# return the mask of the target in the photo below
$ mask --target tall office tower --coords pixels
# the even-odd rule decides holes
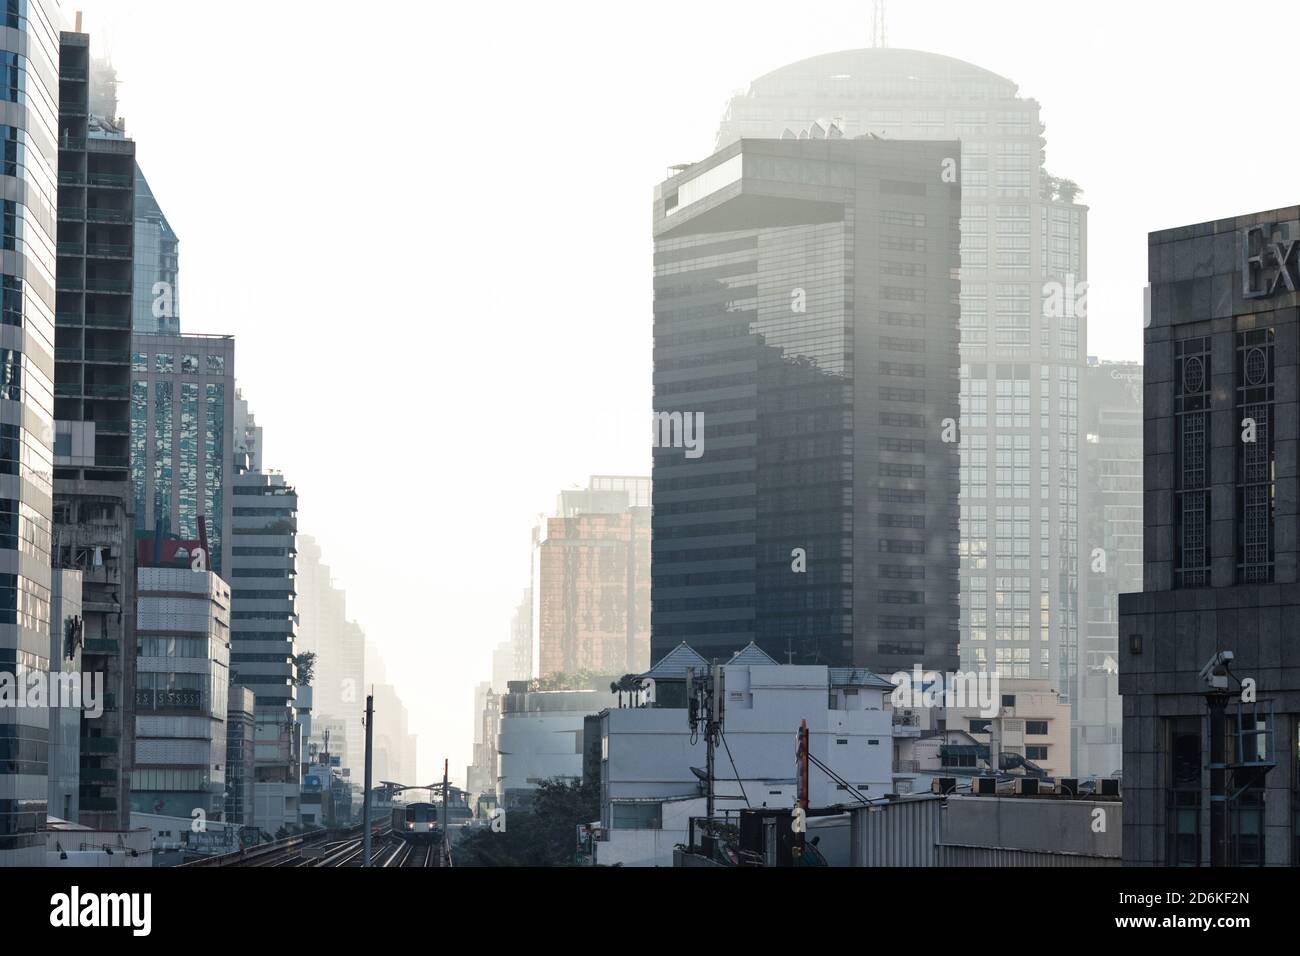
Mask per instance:
[[[232,638],[231,665],[234,681],[254,691],[257,722],[257,751],[255,797],[255,823],[267,833],[276,833],[280,827],[298,822],[301,775],[300,771],[301,735],[296,706],[297,693],[295,659],[297,652],[296,565],[297,494],[280,473],[246,472],[235,476],[233,484],[231,579],[232,587]]]
[[[504,694],[505,683],[511,680],[527,680],[538,676],[534,668],[532,622],[532,588],[525,588],[511,620],[510,643],[512,663],[509,668],[510,675],[498,687],[497,670],[494,662],[493,690]]]
[[[133,744],[135,578],[132,498],[128,469],[134,145],[110,120],[92,115],[89,106],[89,39],[85,34],[64,32],[59,37],[58,267],[54,364],[54,532],[57,567],[83,571],[84,671],[102,675],[110,700],[100,716],[83,718],[79,823],[102,829],[125,829],[130,819],[129,783]]]
[[[215,573],[184,568],[139,567],[138,576],[136,727],[136,755],[132,778],[131,802],[134,813],[176,817],[180,832],[190,831],[197,810],[204,820],[223,821],[226,807],[228,738],[226,726],[230,685],[230,586]]]
[[[374,778],[412,784],[422,782],[416,779],[416,737],[409,732],[409,721],[407,709],[397,690],[389,681],[382,657],[372,642],[366,642],[366,670],[374,695]]]
[[[1119,628],[1118,595],[1142,590],[1143,502],[1142,364],[1134,362],[1097,361],[1089,358],[1081,385],[1081,463],[1080,606],[1083,613],[1084,638],[1072,752],[1076,761],[1071,771],[1078,776],[1110,776],[1120,771],[1122,758],[1122,710],[1118,694]]]
[[[958,223],[962,188],[947,176],[959,144],[834,139],[836,130],[813,129],[813,138],[737,141],[657,186],[654,213],[655,254],[654,399],[657,426],[653,479],[652,657],[659,660],[683,640],[706,658],[726,658],[752,641],[778,661],[866,666],[887,673],[916,665],[949,671],[957,666]],[[684,436],[694,421],[694,447]]]
[[[322,551],[317,541],[308,535],[298,535],[297,605],[300,619],[297,646],[299,651],[317,653],[313,686],[314,710],[318,724],[323,727],[326,719],[339,720],[346,730],[332,739],[331,751],[341,757],[343,765],[360,775],[363,767],[364,737],[362,718],[367,684],[364,664],[365,640],[360,627],[347,619],[346,594],[332,579],[329,566],[322,563]]]
[[[210,569],[227,578],[231,559],[230,535],[232,504],[230,485],[233,452],[234,342],[231,336],[148,334],[132,335],[130,403],[131,469],[137,537],[145,551],[169,540],[200,541],[199,517],[205,518]]]
[[[7,85],[5,139],[17,143],[17,158],[7,151],[0,172],[5,191],[4,209],[23,238],[0,261],[0,358],[5,368],[0,394],[0,505],[8,514],[0,545],[5,570],[0,579],[0,673],[46,680],[51,666],[51,621],[47,609],[51,595],[50,529],[52,510],[53,374],[55,370],[55,269],[53,223],[56,205],[57,123],[59,40],[50,17],[58,8],[41,0],[31,0],[26,15],[0,34],[0,47],[18,80]],[[44,835],[39,832],[47,812],[49,715],[45,709],[0,707],[0,796],[0,865],[44,866]]]
[[[356,621],[344,620],[340,633],[341,715],[345,731],[345,753],[347,763],[358,777],[363,772],[365,743],[364,710],[368,675],[365,666],[365,652],[366,640],[364,631]]]
[[[243,464],[244,470],[255,471],[262,471],[262,427],[258,425],[247,401],[240,390],[236,388],[234,404],[234,447],[237,455],[247,455],[247,461]]]
[[[532,607],[533,648],[540,678],[581,673],[616,676],[649,668],[650,482],[647,478],[595,476],[587,489],[561,491],[555,512],[533,532]]]
[[[48,815],[75,822],[79,816],[82,713],[87,694],[81,682],[81,651],[84,635],[81,603],[82,591],[82,573],[74,570],[55,569],[51,580],[50,627],[48,650],[49,671],[52,677],[51,692],[48,696]],[[53,681],[65,681],[72,691],[69,695],[53,690],[60,686]],[[98,695],[103,688],[97,689],[91,686],[91,695]]]
[[[179,262],[179,239],[166,218],[140,167],[137,163],[134,168],[135,187],[134,220],[135,255],[133,276],[134,298],[132,328],[137,333],[158,333],[176,335],[180,333],[178,276]]]
[[[225,822],[240,826],[253,826],[256,733],[255,728],[255,696],[251,690],[240,685],[232,685],[229,690],[226,720],[227,738],[225,761],[226,775]]]
[[[1300,536],[1296,535],[1300,481],[1296,470],[1297,375],[1300,370],[1300,268],[1294,254],[1300,234],[1300,210],[1290,207],[1151,233],[1149,239],[1150,316],[1144,335],[1144,591],[1120,596],[1120,692],[1123,698],[1124,860],[1125,865],[1300,865],[1300,599],[1297,594]],[[1230,663],[1216,656],[1231,651]]]
[[[870,133],[892,139],[961,139],[961,240],[962,536],[961,656],[963,668],[994,666],[1006,677],[1047,677],[1064,697],[1072,696],[1078,648],[1077,516],[1078,378],[1086,332],[1086,207],[1076,202],[1078,187],[1043,170],[1045,140],[1037,101],[1021,97],[1012,81],[970,64],[925,52],[882,48],[844,51],[810,58],[768,73],[731,100],[717,137],[719,148],[741,137],[775,137],[832,119],[849,138]]]

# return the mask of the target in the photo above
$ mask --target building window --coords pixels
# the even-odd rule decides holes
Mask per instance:
[[[1236,525],[1238,581],[1242,583],[1268,582],[1273,580],[1273,549],[1274,461],[1272,418],[1274,391],[1273,329],[1259,329],[1237,334],[1236,367],[1238,422],[1240,429],[1237,476],[1237,520]]]
[[[1210,518],[1210,498],[1208,486],[1208,418],[1210,406],[1210,338],[1202,337],[1175,343],[1175,409],[1177,456],[1177,468],[1175,492],[1175,587],[1203,587],[1209,584],[1209,565],[1208,530]]]
[[[1201,861],[1201,775],[1202,765],[1201,718],[1192,717],[1167,720],[1168,748],[1167,775],[1166,866],[1199,866]]]
[[[649,803],[631,803],[613,802],[612,807],[612,829],[661,829],[661,804],[657,802]]]
[[[1048,735],[1048,722],[1044,721],[1028,720],[1026,724],[1025,732],[1027,735],[1044,736]]]
[[[1048,747],[1041,745],[1030,745],[1025,748],[1026,751],[1025,755],[1028,760],[1048,760]]]

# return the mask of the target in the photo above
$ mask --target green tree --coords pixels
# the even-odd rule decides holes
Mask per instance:
[[[307,686],[311,684],[314,674],[314,667],[317,657],[316,653],[308,651],[295,655],[294,660],[297,671],[296,685],[301,686]]]
[[[577,826],[595,821],[599,816],[599,788],[596,782],[551,779],[540,783],[528,808],[508,811],[505,832],[493,832],[486,828],[472,833],[459,843],[453,851],[457,866],[568,866],[574,864]]]

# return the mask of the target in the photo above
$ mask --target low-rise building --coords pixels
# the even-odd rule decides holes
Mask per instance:
[[[497,740],[498,762],[496,791],[498,804],[509,809],[526,805],[540,781],[556,779],[577,781],[582,779],[584,751],[590,743],[584,738],[584,720],[618,701],[614,693],[594,689],[538,690],[529,681],[511,681],[503,698]]]
[[[808,798],[811,808],[831,807],[884,798],[892,789],[892,716],[888,699],[894,685],[864,668],[779,664],[752,643],[722,665],[722,726],[714,764],[715,817],[734,820],[741,808],[791,808],[800,796],[795,766],[796,739],[802,723],[807,722],[810,759]],[[707,743],[689,724],[686,693],[687,672],[702,680],[711,668],[704,658],[683,643],[641,677],[654,698],[601,712],[601,821],[595,844],[596,863],[643,866],[672,865],[672,848],[686,839],[691,817],[705,817]]]

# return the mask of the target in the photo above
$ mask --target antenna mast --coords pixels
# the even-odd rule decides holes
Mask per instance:
[[[883,48],[887,46],[886,20],[885,0],[873,0],[872,17],[872,35],[871,44],[873,48]]]

